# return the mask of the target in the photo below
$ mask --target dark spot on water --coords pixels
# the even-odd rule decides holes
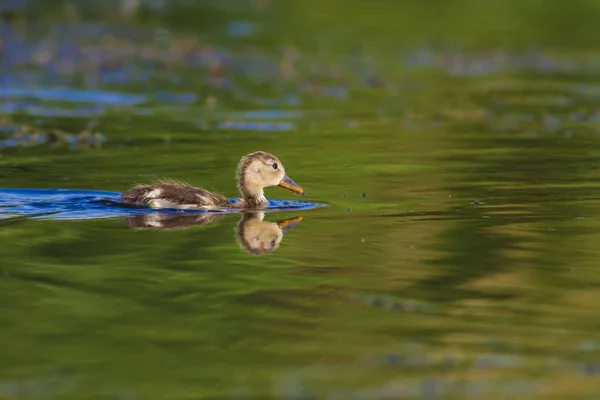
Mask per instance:
[[[480,357],[476,362],[475,365],[480,368],[489,368],[494,367],[494,365],[493,360],[484,357]]]
[[[471,205],[480,205],[484,204],[483,202],[479,201],[473,201],[472,200]]]
[[[352,208],[348,208],[345,210],[349,211],[352,211]]]
[[[378,307],[381,307],[385,306],[385,301],[382,299],[377,297],[375,297],[370,300],[371,305]]]
[[[384,359],[386,364],[395,365],[400,365],[405,363],[406,362],[406,358],[405,356],[393,353],[388,353],[390,354],[386,354]]]
[[[369,195],[366,193],[361,193],[360,196],[362,197],[366,197]]]
[[[595,364],[588,363],[584,363],[581,367],[582,372],[586,375],[595,375],[600,374],[600,364],[595,363]]]
[[[227,26],[227,34],[232,37],[244,37],[249,36],[255,33],[256,29],[255,25],[251,22],[245,21],[231,21]]]

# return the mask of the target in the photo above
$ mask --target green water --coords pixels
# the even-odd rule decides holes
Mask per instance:
[[[420,89],[391,96],[375,89],[356,94],[347,102],[324,101],[311,107],[330,112],[298,119],[298,129],[288,132],[227,131],[193,128],[197,108],[175,116],[165,112],[149,116],[111,115],[101,119],[99,128],[108,140],[99,148],[72,151],[65,147],[15,147],[1,150],[0,177],[1,187],[82,189],[124,191],[132,184],[168,176],[236,197],[234,168],[242,154],[262,149],[280,157],[289,175],[307,191],[304,200],[328,204],[327,208],[266,214],[265,221],[302,217],[271,254],[247,254],[237,238],[240,215],[228,215],[210,224],[188,224],[180,229],[134,229],[126,219],[70,221],[19,219],[0,223],[0,399],[539,399],[594,399],[599,395],[600,349],[599,319],[600,255],[598,161],[600,154],[599,122],[570,120],[570,112],[593,113],[598,103],[573,87],[573,82],[592,86],[598,75],[565,76],[506,72],[492,77],[450,77],[425,69],[404,76],[427,84]],[[298,199],[281,188],[269,188],[265,195],[275,199]],[[556,129],[549,129],[544,117],[566,115]],[[83,128],[83,122],[58,120],[47,124]]]

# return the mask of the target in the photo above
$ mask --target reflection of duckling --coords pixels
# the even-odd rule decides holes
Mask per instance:
[[[263,221],[264,216],[264,212],[248,212],[243,214],[242,219],[238,222],[237,237],[237,241],[241,248],[252,254],[265,254],[270,253],[278,248],[283,238],[284,234],[298,224],[302,219],[302,217],[296,217],[289,219],[276,222]]]
[[[209,224],[217,221],[221,219],[224,214],[214,213],[188,214],[187,213],[154,213],[150,214],[134,215],[127,218],[127,226],[134,228],[173,229],[182,229],[190,227]]]
[[[263,221],[264,212],[245,212],[242,216],[237,226],[237,242],[241,248],[251,254],[264,254],[271,253],[279,247],[285,233],[302,221],[302,217],[296,217],[276,222]],[[221,219],[224,214],[216,213],[190,214],[186,213],[153,213],[130,216],[127,220],[127,225],[132,228],[141,228],[163,230],[181,229],[213,223]]]
[[[225,196],[183,183],[160,182],[156,184],[136,186],[121,195],[121,201],[127,204],[156,208],[205,209],[240,208],[248,208],[252,209],[263,208],[268,204],[263,189],[270,186],[280,186],[297,193],[304,194],[304,190],[285,174],[285,170],[280,160],[268,153],[260,151],[245,155],[238,164],[237,172],[238,188],[244,199],[232,204]]]

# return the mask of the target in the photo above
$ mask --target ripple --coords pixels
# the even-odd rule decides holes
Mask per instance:
[[[5,219],[19,217],[26,217],[32,219],[44,219],[77,220],[100,219],[160,212],[187,213],[204,213],[209,211],[201,210],[157,210],[146,208],[135,208],[119,202],[120,193],[107,191],[60,189],[38,189],[30,188],[16,189],[0,188],[0,219]],[[307,210],[324,206],[324,204],[291,200],[270,200],[265,211],[280,211]],[[235,209],[226,209],[218,213],[234,213],[240,211]],[[232,202],[240,199],[232,198]]]

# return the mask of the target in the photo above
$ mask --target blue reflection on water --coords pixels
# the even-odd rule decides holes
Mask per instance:
[[[147,96],[143,94],[129,94],[116,92],[68,89],[34,88],[5,86],[0,88],[0,97],[13,98],[34,98],[42,100],[56,100],[78,102],[88,102],[105,104],[110,105],[132,106],[147,101]]]
[[[73,219],[78,220],[107,218],[151,213],[160,211],[146,208],[133,208],[119,202],[120,193],[115,192],[88,190],[54,189],[12,189],[0,188],[0,219],[16,217],[25,217],[39,219]],[[279,211],[306,210],[324,206],[324,204],[291,200],[270,200],[266,211]],[[202,210],[160,210],[161,213],[168,212],[183,212],[190,213],[207,212]],[[221,212],[238,212],[232,209]],[[238,200],[233,198],[229,201]]]

